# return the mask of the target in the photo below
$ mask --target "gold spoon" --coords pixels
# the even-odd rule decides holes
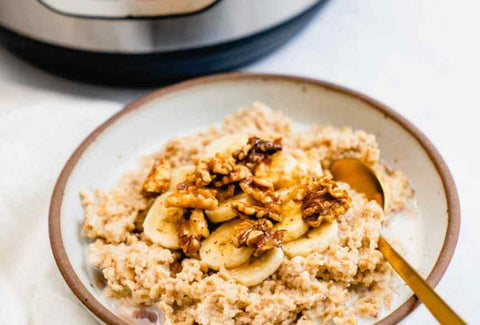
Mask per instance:
[[[378,244],[379,249],[385,258],[416,295],[424,304],[441,324],[466,324],[441,298],[400,254],[396,252],[383,236],[380,236]],[[341,159],[333,162],[330,170],[335,180],[346,182],[358,192],[365,193],[367,198],[375,200],[387,211],[388,205],[388,199],[385,188],[375,171],[357,159]]]

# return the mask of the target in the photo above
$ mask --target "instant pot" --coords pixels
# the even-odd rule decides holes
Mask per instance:
[[[124,85],[142,85],[173,81],[199,75],[230,70],[252,61],[272,51],[300,30],[325,3],[321,0],[0,0],[0,40],[8,49],[24,59],[50,71],[70,77],[88,81]]]

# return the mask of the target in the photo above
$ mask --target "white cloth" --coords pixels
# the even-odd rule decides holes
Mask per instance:
[[[48,239],[47,217],[50,197],[55,182],[62,167],[74,147],[98,124],[121,107],[120,104],[79,99],[46,92],[34,92],[26,87],[0,85],[2,94],[17,93],[23,102],[19,106],[16,100],[5,107],[5,101],[1,102],[0,119],[0,155],[1,159],[0,188],[0,254],[1,258],[0,279],[0,323],[19,324],[65,324],[66,319],[71,324],[83,324],[94,323],[93,319],[78,303],[65,284],[54,263]],[[22,92],[27,96],[22,98]]]
[[[462,227],[458,246],[453,259],[437,290],[469,323],[479,322],[480,288],[478,273],[480,266],[480,212],[478,185],[480,181],[480,153],[477,136],[479,115],[478,83],[480,50],[476,41],[480,23],[477,17],[480,4],[476,1],[469,2],[425,0],[417,1],[335,0],[330,2],[306,29],[279,51],[251,66],[246,70],[303,75],[339,83],[371,95],[396,109],[409,118],[429,136],[449,164],[458,187],[462,206]],[[63,281],[54,264],[48,241],[47,220],[49,202],[54,183],[67,158],[83,138],[95,127],[120,108],[121,104],[137,98],[147,91],[114,89],[71,82],[48,74],[27,65],[0,48],[0,324],[92,324],[92,318],[84,311]],[[436,324],[426,308],[421,306],[406,319],[407,323]]]

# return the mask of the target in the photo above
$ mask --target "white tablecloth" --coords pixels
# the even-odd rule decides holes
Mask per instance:
[[[439,293],[470,323],[480,322],[480,282],[477,277],[480,266],[480,211],[477,186],[480,182],[480,157],[477,140],[479,97],[478,84],[480,49],[477,45],[480,21],[477,17],[479,6],[475,1],[464,2],[427,0],[419,1],[332,0],[322,13],[296,38],[274,54],[246,68],[251,71],[297,74],[336,82],[369,94],[398,110],[423,130],[437,146],[449,165],[457,182],[462,205],[462,227],[457,250],[449,269],[437,288]],[[47,218],[50,195],[56,179],[69,154],[91,130],[128,102],[144,94],[149,90],[127,90],[87,85],[58,78],[31,67],[0,48],[0,324],[86,324],[94,322],[76,301],[56,269],[48,242]],[[435,323],[426,309],[422,305],[404,321],[423,324]]]

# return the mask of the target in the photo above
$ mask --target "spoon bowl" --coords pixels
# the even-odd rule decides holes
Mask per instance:
[[[365,194],[368,199],[375,200],[386,212],[388,209],[388,197],[384,186],[380,179],[372,168],[362,163],[359,159],[347,158],[345,159],[340,159],[333,162],[330,171],[336,180],[343,181],[347,183],[358,192]]]

